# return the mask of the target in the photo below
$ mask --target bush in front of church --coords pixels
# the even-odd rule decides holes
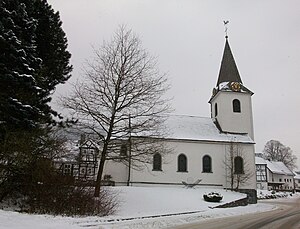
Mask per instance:
[[[220,202],[223,198],[223,197],[220,193],[216,192],[211,192],[207,194],[204,194],[203,196],[204,200],[208,202]]]

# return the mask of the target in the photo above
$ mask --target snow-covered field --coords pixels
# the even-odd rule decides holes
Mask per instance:
[[[249,205],[244,207],[240,207],[223,209],[213,208],[218,205],[245,197],[245,195],[238,193],[215,188],[191,188],[189,189],[181,187],[119,187],[111,187],[113,191],[118,193],[120,204],[119,208],[115,215],[104,217],[55,217],[48,215],[33,215],[25,214],[9,211],[0,210],[0,228],[20,229],[35,228],[61,228],[65,229],[74,228],[130,228],[162,228],[211,218],[215,218],[264,211],[272,210],[274,206],[266,204]],[[219,191],[224,197],[221,203],[208,203],[203,200],[203,194],[207,193],[213,191]]]

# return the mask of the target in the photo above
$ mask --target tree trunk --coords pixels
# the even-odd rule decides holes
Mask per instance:
[[[94,193],[94,197],[99,197],[100,195],[100,191],[102,175],[103,174],[104,166],[106,159],[107,148],[107,144],[106,142],[103,148],[103,152],[102,150],[101,157],[99,167],[99,168],[96,181],[95,189]]]

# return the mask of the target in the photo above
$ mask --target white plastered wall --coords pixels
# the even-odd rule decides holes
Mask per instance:
[[[267,177],[268,175],[268,182],[273,183],[271,182],[278,183],[282,183],[283,187],[283,189],[287,189],[290,190],[294,189],[294,177],[292,175],[276,174],[272,173],[268,168]]]
[[[225,152],[229,149],[229,144],[225,143],[192,141],[170,141],[166,143],[173,149],[173,153],[163,157],[162,171],[152,171],[152,164],[146,165],[145,169],[138,171],[132,170],[131,181],[132,183],[137,185],[140,183],[146,182],[159,184],[163,183],[174,184],[179,184],[183,181],[188,182],[193,182],[198,179],[202,179],[200,184],[205,185],[215,185],[223,187],[230,187],[230,184],[226,180]],[[253,174],[246,184],[241,185],[240,188],[249,189],[256,189],[255,163],[254,162],[254,144],[241,144],[243,148],[243,154],[244,160],[248,165],[249,172]],[[184,154],[187,158],[187,172],[177,172],[177,159],[179,154]],[[202,173],[202,157],[208,154],[212,160],[212,173]]]
[[[253,119],[252,113],[252,109],[251,94],[247,93],[237,92],[233,92],[219,91],[216,95],[211,102],[212,113],[212,117],[217,119],[219,124],[221,128],[224,132],[243,133],[248,133],[250,137],[254,140]],[[241,106],[241,112],[237,113],[233,112],[233,107],[232,103],[234,99],[239,99]],[[215,111],[215,105],[217,102],[218,112],[217,117]]]
[[[106,162],[104,167],[103,178],[105,174],[106,175],[111,175],[112,177],[111,181],[115,181],[116,185],[125,185],[127,181],[128,177],[128,167],[122,163],[121,162],[107,161]]]

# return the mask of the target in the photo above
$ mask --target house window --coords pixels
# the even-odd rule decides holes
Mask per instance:
[[[187,158],[184,154],[180,154],[178,157],[178,172],[187,172]]]
[[[71,165],[69,164],[64,164],[64,172],[62,172],[66,175],[71,175]]]
[[[242,157],[238,156],[234,158],[234,173],[237,174],[244,174],[244,168],[243,161]]]
[[[120,150],[120,156],[127,156],[127,145],[126,144],[122,144]]]
[[[233,102],[233,112],[238,113],[242,112],[241,111],[241,105],[239,100],[238,99],[234,99]]]
[[[266,167],[265,165],[261,165],[257,164],[256,167],[256,173],[257,181],[264,182],[262,181],[266,182],[267,180],[266,171]]]
[[[90,161],[90,155],[88,153],[86,156],[86,161]]]
[[[283,179],[279,178],[279,182],[283,181],[281,180]]]
[[[85,168],[81,168],[80,172],[81,174],[85,174],[86,173],[86,169]]]
[[[153,171],[162,171],[162,158],[160,154],[159,153],[155,153],[157,154],[154,154],[153,159]]]
[[[210,156],[206,155],[202,158],[203,169],[203,173],[211,173],[212,171],[212,161]]]
[[[218,114],[218,107],[216,102],[215,105],[215,118]]]

